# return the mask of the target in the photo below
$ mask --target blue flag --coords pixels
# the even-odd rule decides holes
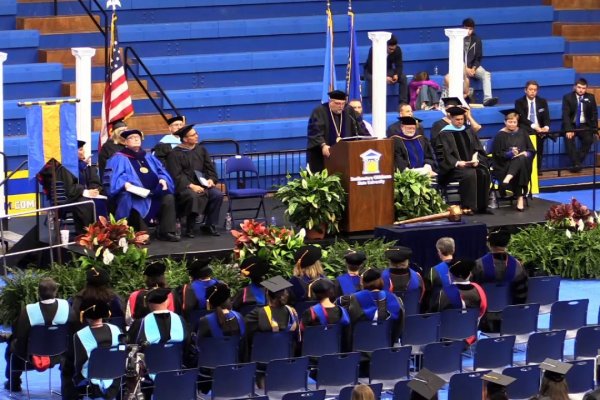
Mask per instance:
[[[71,172],[75,176],[79,176],[78,164],[76,120],[75,105],[71,103],[48,104],[35,105],[28,108],[26,117],[28,148],[28,157],[29,177],[33,179],[49,160],[55,159]]]
[[[362,101],[360,74],[359,66],[358,49],[356,38],[355,25],[355,15],[350,6],[348,11],[349,31],[349,48],[348,61],[346,71],[346,92],[348,95],[348,100],[358,100]]]
[[[334,38],[333,27],[333,17],[329,5],[326,11],[327,17],[326,45],[324,67],[323,82],[322,103],[327,103],[329,99],[328,93],[336,89],[336,76],[335,72],[334,49],[333,42]]]

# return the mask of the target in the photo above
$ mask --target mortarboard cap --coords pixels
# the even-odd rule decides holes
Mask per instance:
[[[409,247],[399,246],[395,247],[389,249],[385,251],[385,255],[391,262],[398,263],[404,261],[408,259],[412,256],[412,251]]]
[[[211,286],[206,289],[206,297],[209,305],[212,310],[218,307],[224,303],[230,298],[231,294],[230,289],[228,285],[222,282],[218,282],[216,285]]]
[[[86,143],[86,142],[81,140],[77,140],[77,143],[78,149],[84,147]]]
[[[448,108],[452,106],[462,106],[463,103],[462,102],[459,98],[455,97],[445,97],[447,98],[442,98],[441,100],[446,108]]]
[[[446,383],[443,379],[426,368],[422,368],[416,376],[408,383],[408,387],[413,391],[417,393],[426,399],[430,399],[434,398],[437,394],[439,389],[441,389]]]
[[[498,247],[505,247],[509,244],[511,236],[509,232],[505,230],[500,229],[489,233],[488,237],[488,241],[491,246]]]
[[[120,133],[120,136],[124,139],[128,138],[130,136],[135,134],[139,135],[142,140],[144,136],[142,131],[136,129],[132,129],[130,130],[126,130]]]
[[[458,106],[451,106],[453,107],[446,108],[446,112],[452,116],[464,115],[466,112],[467,111],[463,108]]]
[[[166,269],[166,265],[161,261],[154,261],[147,265],[144,271],[144,275],[150,277],[157,277],[165,274]]]
[[[361,265],[366,259],[366,255],[365,253],[361,251],[357,251],[349,250],[344,256],[345,262],[351,265]]]
[[[93,267],[86,271],[86,281],[88,285],[95,286],[103,286],[109,284],[109,275],[106,270],[99,267]]]
[[[174,135],[179,136],[180,140],[183,140],[184,138],[190,130],[194,128],[194,125],[186,125],[174,133]]]
[[[262,282],[261,281],[261,285],[266,288],[269,292],[274,294],[281,291],[293,286],[293,285],[282,277],[278,275],[278,276],[273,277]]]
[[[118,120],[112,124],[112,130],[115,130],[121,128],[127,128],[127,124],[122,120]]]
[[[506,116],[507,116],[512,113],[519,115],[518,111],[516,109],[512,108],[511,109],[507,109],[501,110],[499,112]]]
[[[418,122],[422,120],[419,119],[414,117],[408,116],[404,117],[400,117],[399,120],[401,121],[402,125],[417,125]]]
[[[346,100],[347,96],[347,95],[344,91],[338,90],[334,90],[330,92],[329,91],[328,95],[330,99],[339,100]]]
[[[381,278],[381,272],[376,269],[372,268],[363,272],[361,276],[363,283],[369,283],[377,280]]]
[[[189,264],[187,268],[190,276],[194,279],[203,279],[208,278],[213,275],[212,269],[208,266],[210,262],[210,259],[196,259]]]
[[[147,294],[146,299],[148,303],[155,304],[161,304],[168,300],[168,296],[171,292],[171,289],[167,288],[156,288],[147,292]]]
[[[80,308],[80,320],[82,323],[84,319],[91,319],[93,320],[98,319],[109,318],[111,314],[110,307],[107,303],[102,301],[96,300],[87,299],[82,301]]]
[[[259,257],[255,256],[251,256],[244,259],[240,266],[240,270],[242,275],[249,278],[254,279],[260,278],[264,276],[270,270],[270,265],[265,261]]]
[[[488,393],[493,392],[503,391],[505,387],[509,386],[512,383],[516,380],[516,378],[498,373],[494,372],[489,372],[482,375],[481,379],[486,382],[486,385],[488,389]]]
[[[538,365],[540,369],[544,370],[544,376],[549,379],[553,381],[558,382],[562,381],[567,373],[573,366],[572,364],[561,362],[557,360],[546,358],[543,362]]]
[[[185,123],[185,117],[180,115],[177,115],[168,119],[167,120],[167,124],[170,125],[174,123],[180,121]]]
[[[475,262],[471,260],[461,259],[453,260],[449,267],[449,271],[453,276],[464,279],[467,279],[475,266]]]
[[[309,286],[309,291],[315,294],[326,294],[334,288],[334,285],[332,281],[326,278],[319,278],[311,283]]]
[[[306,245],[297,250],[295,254],[294,259],[295,263],[300,265],[301,268],[306,268],[314,264],[321,259],[322,253],[321,248],[317,247],[313,245]]]

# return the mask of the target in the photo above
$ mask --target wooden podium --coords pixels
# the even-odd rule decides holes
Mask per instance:
[[[342,184],[348,195],[345,217],[341,225],[341,229],[346,232],[373,230],[376,226],[393,224],[394,218],[394,202],[393,179],[394,156],[393,141],[389,139],[370,139],[366,140],[341,141],[330,148],[330,158],[325,159],[325,166],[329,173],[340,173],[342,177]]]

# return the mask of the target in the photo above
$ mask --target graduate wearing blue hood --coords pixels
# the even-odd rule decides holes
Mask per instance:
[[[417,134],[417,125],[420,119],[408,116],[400,118],[401,124],[401,131],[391,136],[394,141],[394,162],[395,170],[403,171],[408,168],[423,172],[424,174],[435,175],[434,169],[436,169],[435,158],[430,142],[425,136]]]
[[[458,181],[462,208],[468,210],[466,213],[492,213],[487,207],[489,198],[490,182],[490,174],[487,155],[477,136],[465,123],[465,116],[466,110],[461,107],[452,107],[446,110],[450,117],[451,123],[442,129],[436,141],[435,151],[438,163],[440,183],[445,184],[451,181]]]

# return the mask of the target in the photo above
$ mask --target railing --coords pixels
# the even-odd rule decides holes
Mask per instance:
[[[124,63],[126,70],[130,72],[138,83],[146,95],[151,101],[157,110],[166,122],[167,117],[163,108],[156,100],[149,91],[143,84],[137,73],[129,63],[130,58],[129,56],[130,52],[133,55],[132,60],[136,62],[146,73],[148,77],[152,82],[161,95],[168,103],[176,114],[179,115],[179,111],[171,100],[153,75],[143,62],[135,50],[131,47],[127,46],[124,51]]]
[[[100,33],[104,36],[105,42],[104,48],[105,60],[105,71],[104,75],[107,79],[110,63],[110,58],[108,53],[110,38],[110,18],[108,14],[97,0],[91,0],[97,7],[100,12],[101,12],[104,19],[104,28],[96,21],[95,16],[90,8],[85,4],[84,0],[78,0],[78,1],[84,10],[86,12],[98,29]],[[58,14],[58,0],[54,0],[54,15],[57,16]]]

